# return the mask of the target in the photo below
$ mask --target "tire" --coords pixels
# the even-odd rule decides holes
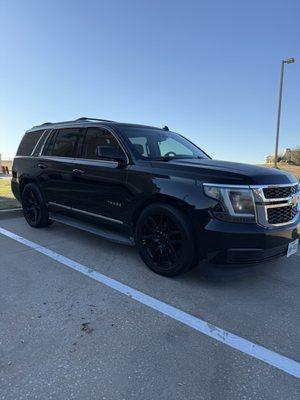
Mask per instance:
[[[156,273],[168,277],[176,276],[189,270],[195,266],[197,262],[195,240],[192,225],[187,216],[178,209],[170,205],[162,203],[156,203],[147,207],[141,214],[137,222],[135,238],[139,253],[142,259],[147,266]]]
[[[45,227],[51,224],[53,222],[49,218],[49,214],[47,206],[43,196],[38,186],[34,183],[28,183],[24,188],[22,194],[22,202],[23,214],[28,224],[32,227],[36,228],[40,228]]]

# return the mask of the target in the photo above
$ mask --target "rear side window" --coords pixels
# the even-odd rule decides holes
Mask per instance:
[[[83,138],[82,129],[78,128],[70,128],[68,129],[63,129],[59,130],[52,134],[50,138],[47,143],[44,153],[44,155],[60,157],[77,157]]]
[[[26,133],[23,138],[18,148],[16,155],[19,156],[30,156],[33,150],[37,144],[42,135],[44,131],[45,130],[39,130],[41,131],[37,131]]]

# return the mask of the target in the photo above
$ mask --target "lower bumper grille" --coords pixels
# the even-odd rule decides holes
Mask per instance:
[[[287,223],[293,220],[296,216],[298,212],[298,210],[297,206],[288,205],[286,206],[272,208],[268,208],[267,211],[268,223],[273,225]]]

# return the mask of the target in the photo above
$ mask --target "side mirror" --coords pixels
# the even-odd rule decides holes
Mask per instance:
[[[97,146],[96,149],[96,156],[103,159],[107,159],[111,160],[116,161],[118,162],[119,166],[124,166],[128,163],[124,154],[120,154],[116,148],[112,146]]]

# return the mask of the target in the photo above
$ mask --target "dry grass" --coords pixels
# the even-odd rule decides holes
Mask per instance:
[[[280,170],[286,171],[291,173],[294,174],[300,181],[300,166],[291,165],[284,163],[279,163],[278,165]],[[262,166],[268,167],[272,168],[272,165],[268,165],[266,164]]]
[[[11,179],[9,178],[0,178],[0,209],[7,209],[20,207],[20,205],[16,199],[14,197],[11,191]]]

